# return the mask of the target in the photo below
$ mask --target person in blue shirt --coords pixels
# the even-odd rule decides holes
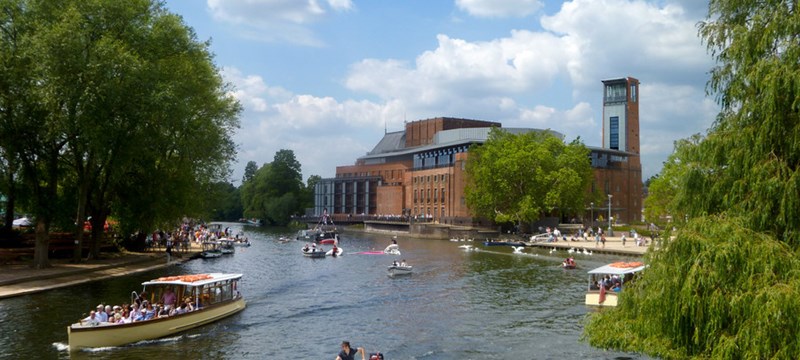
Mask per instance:
[[[351,347],[349,341],[343,341],[341,344],[341,350],[335,360],[355,360],[355,355],[360,352],[361,354],[361,359],[364,360],[366,359],[365,352],[364,348],[358,347],[355,351]]]

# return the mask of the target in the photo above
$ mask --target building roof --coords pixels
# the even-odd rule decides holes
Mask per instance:
[[[378,144],[367,154],[372,155],[384,154],[402,150],[405,146],[405,131],[398,131],[394,132],[385,133],[384,137],[380,140]]]
[[[405,142],[405,132],[401,131],[385,134],[384,136],[375,148],[364,156],[358,159],[363,160],[391,156],[397,156],[406,155],[459,145],[467,145],[475,143],[483,143],[488,140],[489,133],[492,127],[483,127],[481,128],[462,128],[438,131],[434,136],[432,144],[407,148],[404,146]],[[535,131],[547,131],[563,140],[564,135],[556,131],[530,128],[503,128],[501,129],[513,134],[520,134]]]

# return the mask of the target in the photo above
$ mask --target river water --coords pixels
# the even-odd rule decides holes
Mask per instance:
[[[341,245],[346,254],[338,258],[312,259],[303,257],[300,252],[303,242],[282,243],[276,240],[281,236],[295,236],[287,231],[243,226],[253,245],[249,248],[237,248],[237,254],[216,259],[196,260],[153,272],[112,279],[0,301],[0,359],[335,359],[342,339],[366,348],[368,352],[381,351],[387,359],[562,359],[566,357],[584,359],[640,359],[641,355],[614,352],[593,348],[580,341],[584,319],[589,309],[583,305],[587,270],[621,258],[602,255],[577,255],[578,270],[562,270],[559,265],[566,252],[550,254],[548,249],[525,249],[525,254],[512,254],[512,248],[500,246],[484,247],[477,243],[397,238],[403,256],[353,254],[360,251],[380,250],[390,243],[389,236],[358,233],[342,233]],[[239,314],[173,337],[119,347],[70,352],[66,348],[66,326],[100,303],[119,304],[129,301],[130,291],[141,290],[140,282],[166,275],[209,272],[236,272],[245,274],[239,288],[247,300],[247,308]],[[403,258],[415,267],[413,275],[389,277],[385,268],[393,260]],[[464,244],[479,246],[481,251],[465,251],[458,247]],[[235,232],[242,228],[241,224],[229,224]]]

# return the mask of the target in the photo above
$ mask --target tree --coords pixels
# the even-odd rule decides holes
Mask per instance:
[[[266,164],[256,171],[252,179],[243,184],[241,193],[245,216],[247,217],[263,219],[274,225],[287,225],[291,215],[295,214],[302,209],[302,203],[300,199],[304,191],[300,169],[301,165],[295,158],[293,151],[283,149],[276,152],[273,162]]]
[[[4,142],[0,146],[18,156],[21,172],[30,190],[37,226],[36,265],[47,266],[47,232],[59,208],[69,203],[77,203],[73,221],[77,234],[76,259],[80,258],[83,219],[89,214],[92,222],[92,252],[96,257],[106,218],[114,212],[125,221],[125,230],[147,230],[159,221],[173,221],[185,215],[199,214],[206,208],[196,199],[216,181],[226,178],[236,151],[230,134],[238,125],[239,104],[228,95],[229,87],[222,81],[206,43],[197,41],[196,36],[177,16],[166,11],[160,2],[148,0],[113,2],[94,0],[83,1],[3,0],[4,15],[0,24],[17,32],[3,39],[3,49],[23,49],[3,60],[12,65],[16,92],[6,91],[14,106],[12,116],[3,116],[1,132],[13,131],[17,142]],[[58,195],[74,197],[75,201],[59,201]],[[60,189],[76,189],[70,194]]]
[[[242,184],[243,184],[249,181],[254,177],[256,172],[258,169],[258,167],[255,161],[248,161],[246,165],[244,170],[244,174],[242,180]]]
[[[530,132],[519,134],[512,134],[500,129],[496,128],[491,130],[489,138],[484,144],[471,147],[466,169],[468,182],[465,192],[468,206],[479,216],[483,216],[493,219],[499,223],[511,222],[520,223],[535,221],[545,214],[565,214],[581,212],[585,206],[588,186],[591,180],[591,169],[589,161],[589,151],[578,139],[566,145],[562,140],[548,132]]]
[[[797,2],[792,0],[753,2],[733,0],[710,0],[708,19],[699,25],[700,33],[719,64],[712,69],[709,90],[716,94],[722,110],[707,135],[679,142],[662,175],[653,183],[664,190],[655,198],[671,212],[686,214],[689,220],[664,247],[646,258],[650,266],[629,292],[623,293],[622,306],[592,316],[586,328],[587,339],[594,346],[643,352],[667,358],[794,358],[800,351],[799,319],[796,299],[800,292],[800,266],[796,256],[800,240],[800,154],[800,87],[798,27],[800,23]]]

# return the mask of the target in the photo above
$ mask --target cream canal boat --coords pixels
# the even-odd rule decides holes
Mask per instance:
[[[637,273],[645,269],[646,266],[640,262],[618,262],[605,265],[589,271],[589,281],[588,290],[585,297],[585,304],[595,306],[617,306],[619,294],[627,283],[635,279]]]
[[[142,283],[144,288],[141,294],[149,303],[156,304],[167,289],[173,292],[178,304],[183,299],[190,301],[194,310],[176,315],[156,317],[152,319],[119,324],[102,322],[98,324],[85,321],[78,322],[67,327],[69,347],[71,351],[87,348],[117,346],[163,337],[197,327],[237,313],[245,308],[245,302],[238,289],[238,284],[243,274],[231,274],[213,273],[207,274],[188,275],[164,277]]]

